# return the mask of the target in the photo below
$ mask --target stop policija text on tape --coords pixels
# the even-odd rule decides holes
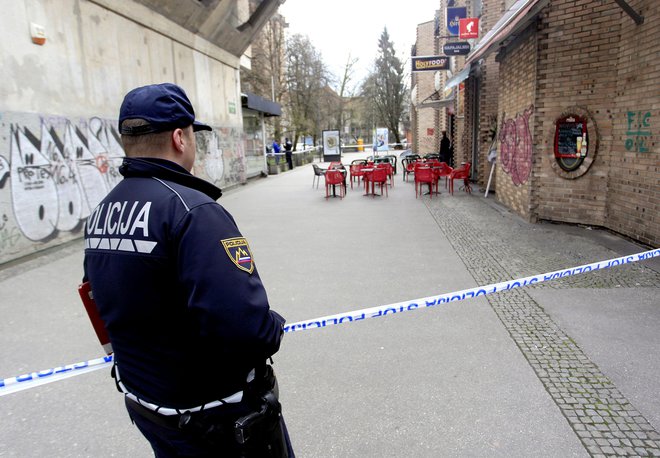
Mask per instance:
[[[660,256],[660,248],[635,254],[533,276],[478,287],[454,292],[348,312],[292,323],[284,328],[284,333],[291,333],[327,327],[344,323],[361,321],[366,319],[384,317],[418,309],[437,306],[441,304],[463,300],[527,286],[539,283],[600,270],[641,261]],[[0,396],[97,370],[112,365],[113,355],[104,357],[7,378],[0,380]]]

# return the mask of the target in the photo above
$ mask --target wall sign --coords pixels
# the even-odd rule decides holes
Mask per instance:
[[[459,20],[459,39],[471,39],[478,38],[479,22],[479,18],[467,18]]]
[[[445,70],[449,69],[449,61],[448,57],[444,56],[416,56],[411,58],[412,66],[412,72],[429,71]]]
[[[588,142],[587,119],[579,116],[567,116],[557,120],[555,131],[554,152],[555,158],[559,166],[564,170],[569,172],[577,169],[581,165],[588,154]]]
[[[449,35],[455,36],[459,35],[459,23],[460,19],[467,18],[467,7],[448,7],[446,9],[447,31]]]
[[[471,48],[470,43],[466,42],[450,42],[452,43],[447,43],[443,45],[443,53],[448,56],[459,55],[466,55],[470,52]]]

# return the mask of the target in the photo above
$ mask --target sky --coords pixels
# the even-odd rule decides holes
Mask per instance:
[[[330,71],[338,78],[342,76],[349,56],[360,59],[355,67],[353,81],[348,85],[353,87],[368,74],[378,53],[378,41],[385,26],[394,45],[397,57],[404,63],[404,69],[408,74],[410,66],[410,50],[416,39],[416,28],[418,24],[432,21],[441,0],[332,0],[328,1],[310,0],[286,0],[277,11],[284,16],[289,25],[289,33],[307,35],[313,45],[321,54]]]

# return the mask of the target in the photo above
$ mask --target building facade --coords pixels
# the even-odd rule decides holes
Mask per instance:
[[[121,178],[117,170],[124,155],[117,129],[117,116],[124,94],[134,87],[153,83],[173,82],[183,86],[195,107],[197,117],[215,128],[213,132],[199,136],[195,174],[221,187],[231,186],[246,181],[249,163],[246,159],[239,74],[242,56],[254,35],[279,5],[278,1],[263,0],[263,5],[251,16],[246,0],[211,2],[156,0],[23,0],[5,3],[1,20],[0,113],[0,264],[81,237],[81,228],[93,208]]]
[[[654,0],[628,0],[620,2],[605,0],[521,0],[515,1],[483,0],[480,10],[480,36],[447,86],[464,84],[464,100],[457,96],[455,108],[460,116],[460,103],[464,102],[463,132],[455,136],[455,162],[469,161],[473,163],[473,179],[485,190],[491,166],[487,159],[493,133],[497,150],[492,190],[499,201],[529,221],[544,220],[598,226],[614,231],[646,245],[660,246],[660,164],[658,141],[658,120],[660,116],[660,26],[660,3]]]

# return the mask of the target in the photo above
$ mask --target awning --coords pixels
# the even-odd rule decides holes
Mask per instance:
[[[444,90],[448,90],[456,86],[468,78],[470,73],[471,65],[467,63],[464,68],[458,73],[448,80],[445,85]]]
[[[422,101],[417,107],[418,109],[425,108],[433,108],[437,109],[445,107],[451,105],[454,101],[454,96],[453,91],[451,95],[452,96],[442,99],[440,93],[436,91]]]
[[[280,104],[266,99],[255,94],[249,93],[242,93],[241,96],[242,107],[263,113],[265,117],[274,116],[281,116],[282,112]]]
[[[533,18],[545,7],[549,0],[518,0],[512,7],[508,9],[495,25],[475,46],[472,51],[466,58],[466,64],[473,62],[482,57],[499,48],[502,42],[511,35],[519,31],[528,25],[529,21]]]

